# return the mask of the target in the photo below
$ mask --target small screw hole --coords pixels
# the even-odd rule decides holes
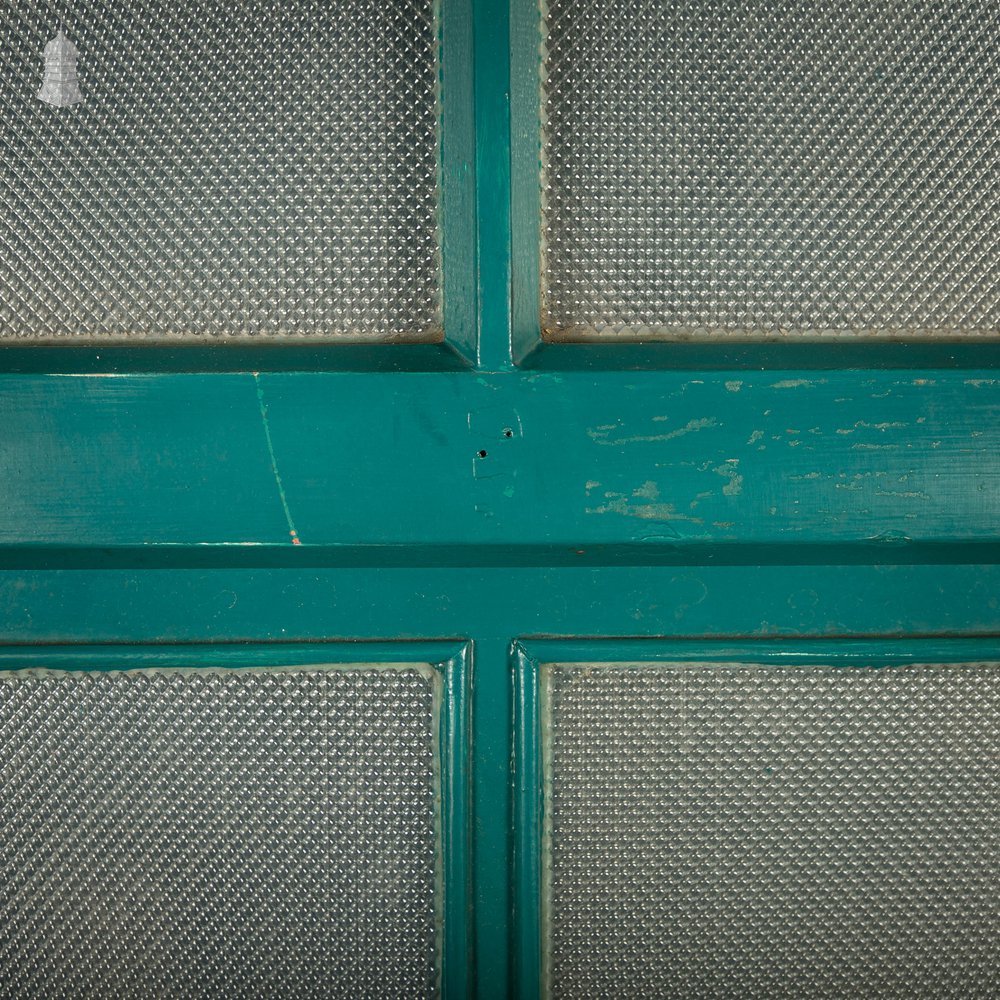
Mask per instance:
[[[486,450],[480,450],[478,453],[478,457],[482,458],[486,458],[488,454]]]
[[[513,438],[513,432],[510,428],[506,428],[503,432],[504,438]]]

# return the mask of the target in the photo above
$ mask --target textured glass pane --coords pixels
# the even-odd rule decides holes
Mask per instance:
[[[286,3],[141,0],[129,4],[69,0],[58,4],[7,2],[0,11],[0,337],[41,339],[252,336],[428,339],[440,328],[437,217],[437,55],[433,0],[294,0]],[[66,43],[46,51],[62,26]]]
[[[0,674],[0,989],[4,998],[305,998],[414,997],[435,995],[438,963],[436,677],[428,667],[281,670],[182,670],[115,672],[21,672]]]
[[[544,669],[547,728],[547,966],[552,996],[561,997],[733,998],[995,998],[1000,963],[1000,664],[975,664],[889,668],[775,667],[712,663],[558,666]]]
[[[968,336],[1000,333],[1000,7],[992,2],[739,2],[735,0],[548,0],[544,63],[544,323],[550,335],[577,338],[628,336]]]

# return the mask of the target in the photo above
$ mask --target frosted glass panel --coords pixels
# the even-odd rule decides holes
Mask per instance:
[[[439,334],[437,31],[432,1],[313,0],[170,3],[152,0],[123,4],[70,2],[55,4],[4,3],[0,16],[0,337],[37,340],[241,337],[426,340]]]
[[[543,324],[549,336],[566,339],[638,338],[977,337],[1000,334],[1000,24],[997,5],[984,2],[732,2],[728,0],[551,0],[545,5],[543,125],[544,129]]]
[[[6,998],[288,998],[429,997],[437,994],[440,913],[438,879],[437,675],[427,666],[392,667],[0,673],[0,969]]]
[[[1000,977],[1000,664],[921,665],[893,668],[777,667],[723,663],[663,663],[638,665],[552,665],[542,669],[546,724],[546,967],[552,997],[718,998],[991,997]]]

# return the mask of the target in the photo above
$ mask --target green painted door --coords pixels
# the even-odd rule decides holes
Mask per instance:
[[[193,269],[215,274],[220,254],[242,253],[264,288],[282,288],[280,323],[305,333],[265,338],[137,342],[115,337],[15,337],[14,263],[5,271],[0,336],[0,616],[3,666],[15,683],[23,671],[326,671],[285,700],[276,753],[231,785],[275,788],[281,824],[294,814],[281,789],[299,788],[296,768],[282,770],[302,745],[330,751],[310,726],[309,706],[356,698],[357,732],[381,746],[366,720],[425,719],[434,802],[421,829],[432,842],[433,940],[412,960],[432,962],[424,982],[450,996],[781,995],[822,967],[808,957],[810,941],[860,921],[868,934],[893,936],[903,906],[822,908],[802,946],[765,973],[759,956],[770,940],[741,907],[711,909],[737,890],[699,863],[706,901],[698,913],[715,929],[723,922],[749,928],[740,948],[714,931],[690,938],[657,936],[661,916],[691,903],[629,840],[645,814],[686,836],[703,824],[741,828],[707,791],[684,814],[669,788],[706,780],[724,799],[728,783],[753,789],[756,803],[786,801],[763,784],[810,755],[847,748],[841,773],[887,796],[900,781],[966,796],[847,804],[837,849],[792,814],[787,838],[705,842],[713,851],[786,851],[803,876],[794,833],[818,839],[820,887],[777,914],[780,923],[810,909],[871,846],[859,817],[926,824],[950,816],[977,846],[951,881],[925,878],[926,840],[902,837],[877,856],[914,859],[885,892],[916,891],[920,916],[934,931],[978,940],[998,919],[978,885],[962,881],[977,863],[995,876],[999,697],[987,667],[979,686],[922,701],[830,681],[824,712],[780,670],[819,684],[829,668],[863,668],[837,677],[1000,661],[1000,424],[996,326],[988,309],[1000,300],[993,236],[1000,205],[985,181],[948,201],[949,180],[996,154],[995,19],[962,3],[965,29],[946,14],[891,18],[882,35],[867,36],[865,8],[826,11],[810,29],[803,5],[781,4],[747,27],[735,4],[549,4],[548,22],[530,0],[441,0],[428,23],[433,87],[405,87],[380,58],[425,8],[392,3],[380,15],[351,4],[350,18],[380,27],[337,57],[376,67],[366,98],[380,94],[439,108],[439,132],[412,129],[408,141],[437,143],[440,288],[431,277],[410,317],[429,317],[427,329],[397,329],[389,306],[376,308],[383,337],[309,337],[309,323],[341,322],[318,305],[294,312],[323,283],[307,287],[284,273],[305,271],[318,243],[280,250],[283,232],[266,230],[284,198],[259,164],[277,163],[305,189],[342,162],[305,155],[323,132],[316,64],[281,49],[252,86],[256,101],[286,78],[295,56],[313,67],[301,105],[313,131],[287,144],[279,107],[238,114],[242,136],[263,159],[242,164],[235,185],[252,175],[271,201],[252,203],[243,222],[260,244],[184,245]],[[920,328],[896,325],[890,296],[870,323],[836,317],[779,335],[707,312],[695,330],[594,316],[599,281],[633,253],[639,275],[685,260],[696,314],[698,281],[708,274],[714,310],[738,273],[741,309],[801,249],[808,225],[789,222],[799,200],[828,212],[809,252],[826,253],[825,268],[911,211],[935,224],[905,230],[927,256],[951,251],[960,260],[977,257],[948,287],[957,304]],[[124,784],[97,760],[75,770],[49,826],[10,799],[25,769],[16,755],[54,703],[41,697],[39,716],[12,700],[1,731],[7,894],[2,937],[23,942],[0,953],[0,979],[17,983],[15,995],[51,995],[28,971],[49,958],[64,925],[15,893],[34,855],[59,851],[77,819],[69,788],[93,774],[111,784],[104,808],[160,808],[171,789],[133,800],[127,788],[162,771],[126,755]],[[881,87],[883,116],[868,122],[939,153],[914,158],[928,203],[863,199],[865,188],[887,190],[893,178],[864,173],[849,154],[876,140],[843,119]],[[233,925],[237,941],[253,927],[256,974],[239,995],[276,995],[267,984],[296,982],[313,997],[338,979],[329,947],[315,988],[273,957],[309,940],[310,905],[328,915],[330,889],[285,923]],[[939,952],[947,983],[921,965],[932,943],[917,941],[900,961],[914,961],[923,995],[989,996],[998,954],[984,942],[978,951]],[[207,144],[246,99],[237,52],[223,31],[208,48],[209,78],[228,92],[199,134]],[[697,718],[692,683],[717,678],[708,723],[680,737],[651,723],[634,738],[621,736],[630,719],[671,719],[678,704]],[[915,748],[888,770],[849,769],[889,751],[856,728],[841,737],[826,724],[838,714],[864,720],[864,732],[901,720],[895,746]],[[748,778],[725,756],[739,737],[758,749],[790,720],[820,741],[778,742],[773,758]],[[113,688],[40,743],[33,760],[59,763],[71,732],[103,725]],[[560,845],[586,836],[587,814],[630,845],[588,864]],[[606,866],[636,851],[635,877],[649,880],[655,906],[633,915],[622,901],[632,899]],[[949,94],[950,40],[978,64],[946,116],[919,112]],[[833,934],[857,977],[846,988],[871,996],[876,965],[854,938]],[[94,876],[138,880],[125,912],[148,912],[184,892],[166,876],[146,893],[140,876]],[[634,275],[614,294],[638,314],[647,291],[647,312],[684,291],[649,290]],[[214,861],[254,829],[252,812],[224,811]],[[625,813],[583,781],[588,768],[637,793]],[[359,291],[355,303],[391,299],[405,269]],[[309,40],[323,5],[303,5],[287,36]],[[281,912],[287,886],[226,913]],[[907,88],[905,51],[944,70]],[[856,281],[900,262],[884,240],[885,258],[851,265]],[[410,701],[378,701],[385,677],[407,678]],[[800,795],[823,798],[823,773],[795,772]],[[214,689],[203,697],[275,704],[266,687],[250,695]],[[702,778],[682,770],[693,752],[724,762]],[[279,843],[311,845],[320,810]],[[787,140],[799,154],[780,150],[789,114],[817,114]],[[179,322],[149,287],[145,316]],[[378,977],[357,990],[374,995],[411,995]],[[213,302],[191,285],[191,314],[213,317]],[[411,856],[400,847],[359,863],[360,871]],[[733,680],[718,664],[760,668],[757,682]],[[643,200],[659,176],[677,181],[657,205]],[[783,279],[794,292],[817,280],[807,266]],[[160,968],[141,944],[118,961]],[[662,770],[642,771],[642,760],[678,748]],[[948,134],[975,143],[975,154],[948,153]],[[773,699],[764,719],[746,718],[745,705]],[[971,901],[942,916],[930,897]],[[337,844],[376,835],[360,820]],[[169,23],[177,38],[201,37],[192,22]],[[803,69],[815,29],[820,70]],[[600,208],[602,169],[618,184]],[[250,32],[252,4],[228,28]],[[375,816],[387,808],[377,795],[358,804]],[[189,724],[223,726],[213,708]],[[747,142],[768,148],[771,159],[746,155]],[[945,736],[922,744],[920,722]],[[748,50],[768,71],[748,75]],[[635,676],[650,678],[650,693],[628,686]],[[179,171],[161,183],[198,185]],[[141,837],[121,849],[144,859]],[[766,897],[776,868],[752,890]],[[849,226],[851,203],[870,214]],[[579,893],[597,891],[597,905],[580,904]]]

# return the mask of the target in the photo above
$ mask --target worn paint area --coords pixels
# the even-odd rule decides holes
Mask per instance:
[[[189,547],[202,561],[213,546],[282,546],[324,561],[370,551],[382,559],[403,559],[410,546],[472,561],[481,545],[505,560],[555,544],[588,558],[609,546],[657,546],[652,521],[671,528],[665,535],[685,543],[862,545],[873,539],[906,538],[906,546],[960,537],[985,543],[997,538],[1000,514],[1000,384],[969,385],[970,373],[936,372],[932,389],[904,373],[826,373],[821,377],[779,379],[742,373],[739,393],[727,388],[728,376],[699,379],[657,372],[563,373],[561,382],[515,372],[506,374],[384,373],[123,376],[115,379],[0,375],[0,542],[10,554],[40,546],[91,547],[94,559],[113,559],[117,547],[142,546],[148,559],[177,558]]]

